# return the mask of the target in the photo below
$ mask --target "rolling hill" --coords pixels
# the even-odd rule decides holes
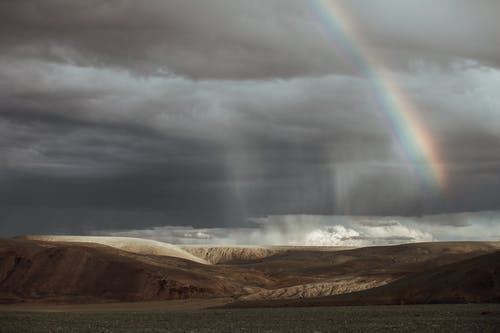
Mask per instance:
[[[257,304],[269,306],[331,304],[389,304],[450,301],[457,302],[495,301],[498,294],[498,269],[500,243],[475,242],[425,243],[360,248],[312,247],[179,247],[164,243],[131,238],[60,236],[27,236],[13,239],[0,239],[0,301],[4,303],[23,302],[60,302],[79,303],[121,301],[142,301],[196,298],[226,298],[236,300],[235,306],[250,306]]]

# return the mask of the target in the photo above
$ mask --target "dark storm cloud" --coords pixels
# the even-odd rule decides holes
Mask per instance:
[[[336,57],[336,52],[317,37],[317,26],[308,19],[307,8],[300,1],[238,2],[219,0],[207,2],[174,0],[141,2],[131,1],[112,2],[106,1],[93,1],[80,4],[61,1],[35,1],[3,2],[0,11],[4,15],[0,16],[3,45],[8,47],[12,56],[43,57],[48,60],[94,66],[119,66],[141,74],[183,75],[195,78],[288,77],[295,74],[310,73],[320,74],[331,62],[329,58]],[[318,55],[309,53],[311,49],[320,50]]]
[[[194,78],[265,78],[303,76],[355,70],[339,49],[330,39],[313,13],[311,5],[306,1],[277,0],[257,2],[215,0],[209,1],[180,0],[139,2],[95,0],[82,3],[55,0],[37,1],[22,0],[18,1],[2,1],[0,5],[0,42],[5,54],[16,58],[23,57],[43,58],[49,61],[66,62],[98,67],[117,66],[145,75],[182,75]],[[454,58],[474,59],[487,64],[499,65],[497,35],[500,28],[496,15],[500,9],[498,3],[486,0],[472,3],[468,1],[415,2],[411,1],[359,1],[341,1],[342,7],[369,44],[382,53],[391,65],[406,65],[410,60],[423,58],[448,62]]]
[[[342,4],[369,49],[380,55],[410,100],[414,102],[438,147],[447,175],[446,194],[438,197],[427,193],[394,138],[390,126],[376,103],[371,85],[353,66],[353,62],[328,37],[306,1],[103,1],[70,2],[54,1],[0,1],[0,235],[36,232],[88,232],[98,229],[136,229],[174,225],[205,227],[243,227],[259,216],[300,214],[411,215],[500,209],[500,98],[500,74],[497,68],[500,52],[496,37],[496,2],[442,1],[438,3],[403,1],[350,1]]]

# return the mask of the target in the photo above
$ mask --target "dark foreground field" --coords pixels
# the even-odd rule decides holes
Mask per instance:
[[[480,304],[478,305],[431,305],[332,307],[295,308],[243,309],[225,309],[180,311],[106,312],[0,312],[0,332],[9,332],[218,332],[401,332],[500,332],[500,304]]]

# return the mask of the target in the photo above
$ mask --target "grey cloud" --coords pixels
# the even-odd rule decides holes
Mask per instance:
[[[80,3],[53,1],[4,1],[0,3],[0,116],[0,203],[2,235],[33,232],[88,232],[105,229],[141,229],[172,225],[214,229],[226,227],[243,228],[268,215],[397,215],[414,216],[500,209],[500,162],[499,71],[495,66],[500,52],[491,39],[497,27],[494,2],[482,2],[446,1],[431,5],[406,1],[342,2],[370,51],[377,52],[429,131],[447,175],[446,186],[440,194],[429,194],[415,174],[415,166],[404,159],[404,148],[396,142],[391,126],[377,105],[372,82],[360,74],[338,45],[331,41],[305,1],[238,2],[234,1],[175,1],[123,2],[95,1]],[[417,223],[441,226],[445,221],[432,218],[427,223],[423,218]],[[451,220],[450,225],[468,227],[471,221]],[[194,237],[197,231],[185,231]]]
[[[380,221],[366,220],[362,220],[358,222],[360,225],[368,227],[388,227],[397,225],[398,222],[394,221]]]
[[[474,59],[486,65],[499,67],[500,63],[499,55],[500,48],[495,40],[500,27],[495,13],[500,10],[499,2],[488,0],[481,0],[476,2],[447,0],[438,2],[428,0],[415,2],[410,0],[396,1],[372,1],[359,0],[355,1],[340,1],[348,14],[356,24],[358,30],[363,37],[364,42],[376,49],[387,59],[407,66],[409,62],[403,63],[401,59],[411,60],[422,59],[430,60],[443,64],[450,65],[450,59]]]
[[[436,127],[435,136],[442,145],[449,179],[447,198],[432,197],[422,189],[410,166],[401,160],[386,124],[372,107],[368,84],[360,79],[338,76],[264,82],[240,81],[191,81],[178,78],[140,79],[119,71],[64,67],[49,65],[51,74],[59,77],[59,94],[53,94],[48,81],[49,71],[40,71],[38,84],[16,75],[12,77],[25,85],[20,94],[9,91],[2,92],[2,172],[8,179],[13,172],[17,176],[2,189],[4,210],[9,212],[10,233],[23,233],[30,228],[33,215],[46,220],[63,220],[59,211],[87,212],[90,217],[84,222],[90,228],[106,228],[119,218],[124,229],[139,225],[184,224],[212,226],[246,225],[249,218],[274,214],[351,214],[410,215],[498,208],[497,136],[493,121],[485,122],[470,115],[468,106],[445,111],[451,113],[445,118],[439,108],[425,114],[425,121]],[[32,214],[19,214],[16,210],[29,204],[35,206]],[[143,218],[121,218],[120,208]],[[428,104],[436,97],[427,93],[418,97]],[[66,222],[69,230],[83,221]],[[443,87],[441,91],[448,97],[450,87]],[[443,81],[451,77],[441,73]],[[490,170],[485,176],[485,165]]]
[[[114,4],[103,0],[91,1],[83,4],[52,0],[40,1],[3,1],[0,5],[0,41],[7,57],[43,58],[52,61],[104,68],[108,66],[125,68],[141,75],[179,75],[194,78],[283,78],[341,72],[356,73],[351,60],[344,57],[341,47],[333,42],[315,16],[310,2],[281,0],[254,2],[216,0],[208,2],[178,0],[141,2],[123,1]],[[449,64],[454,58],[475,59],[481,63],[497,66],[499,50],[495,33],[500,29],[495,15],[498,5],[493,1],[470,2],[464,1],[419,2],[405,1],[359,1],[339,2],[345,9],[347,19],[353,21],[368,45],[384,56],[388,66],[407,67],[412,60],[424,59]]]
[[[498,241],[500,229],[498,222],[500,212],[492,212],[431,215],[419,218],[404,217],[340,216],[300,215],[270,216],[256,220],[253,225],[243,228],[230,227],[224,228],[199,228],[187,226],[178,227],[169,226],[130,230],[102,230],[93,234],[104,235],[139,237],[158,240],[176,244],[221,245],[322,245],[355,246],[383,245],[430,241],[446,241],[481,240]]]
[[[5,14],[1,17],[3,35],[1,39],[13,56],[42,57],[51,60],[94,66],[119,66],[141,73],[163,75],[176,74],[195,78],[212,77],[216,78],[245,77],[253,78],[264,77],[287,77],[294,73],[306,72],[319,74],[330,62],[329,57],[336,57],[336,52],[318,38],[315,25],[308,21],[307,7],[299,1],[273,1],[262,3],[216,1],[207,2],[191,1],[151,1],[144,4],[126,0],[115,6],[105,0],[81,4],[56,1],[34,2],[30,1],[4,2],[0,11]],[[311,49],[322,50],[320,56],[309,53]],[[297,47],[298,40],[302,46]]]

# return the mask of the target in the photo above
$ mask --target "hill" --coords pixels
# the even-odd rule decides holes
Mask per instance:
[[[500,303],[500,250],[492,253],[450,264],[413,274],[379,287],[357,292],[333,296],[304,299],[275,300],[271,301],[238,302],[228,305],[232,307],[270,307],[293,306],[321,306],[344,305],[379,305],[416,304],[461,303]]]
[[[209,262],[186,251],[174,245],[167,243],[151,240],[138,238],[122,237],[87,236],[70,236],[48,235],[24,235],[16,238],[21,239],[58,242],[79,243],[90,243],[106,245],[115,248],[129,252],[148,255],[155,255],[175,257],[189,260],[205,264],[209,264]]]
[[[435,295],[441,295],[436,301],[444,300],[448,294],[450,301],[467,301],[486,300],[485,295],[495,293],[498,287],[498,267],[494,265],[500,243],[475,242],[427,243],[347,249],[330,247],[186,247],[182,248],[169,244],[132,238],[31,236],[12,239],[0,239],[0,301],[5,303],[20,302],[71,302],[149,301],[194,298],[224,298],[247,302],[268,302],[269,306],[282,305],[281,301],[302,304],[305,299],[326,304],[376,302],[393,304],[401,302],[432,302]],[[468,295],[460,288],[456,298],[453,293],[461,282],[472,293]],[[446,281],[455,281],[455,289],[448,290]],[[429,289],[431,282],[436,285],[436,289]]]

